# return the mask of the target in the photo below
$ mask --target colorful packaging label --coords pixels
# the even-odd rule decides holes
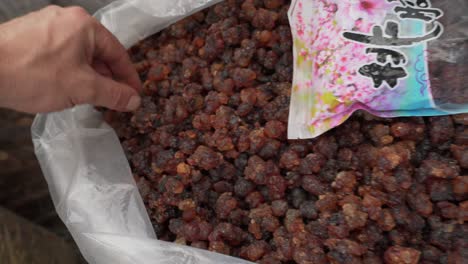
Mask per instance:
[[[354,111],[362,109],[383,117],[443,115],[468,111],[468,101],[451,103],[446,100],[436,100],[432,91],[429,64],[431,53],[427,46],[432,42],[441,41],[445,33],[444,18],[446,11],[427,0],[297,0],[292,3],[289,14],[294,44],[294,75],[288,133],[289,138],[308,138],[315,137],[344,122]],[[463,36],[457,45],[466,44],[468,36]],[[468,90],[463,87],[461,92],[468,95]]]

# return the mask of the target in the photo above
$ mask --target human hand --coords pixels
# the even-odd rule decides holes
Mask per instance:
[[[0,25],[0,107],[8,108],[29,113],[54,112],[80,104],[91,104],[121,111],[132,111],[138,108],[141,101],[138,92],[141,87],[141,83],[125,49],[109,31],[83,9],[79,7],[63,8],[56,6],[50,6],[43,9]]]

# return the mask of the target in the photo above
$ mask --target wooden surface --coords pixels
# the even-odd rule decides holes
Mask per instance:
[[[81,6],[88,10],[92,14],[100,8],[115,0],[4,0],[0,0],[0,23],[7,21],[11,19],[28,13],[32,11],[37,10],[46,6],[50,4],[54,4],[62,6]]]
[[[3,170],[0,170],[0,205],[5,207],[38,224],[47,225],[52,219],[56,220],[55,210],[49,196],[47,185],[43,177],[39,166],[36,160],[30,134],[30,127],[34,118],[29,115],[21,114],[6,110],[0,110],[0,166]]]
[[[33,121],[33,116],[14,112],[8,110],[0,109],[0,169],[0,207],[3,207],[27,219],[32,223],[48,230],[58,236],[64,241],[70,245],[70,249],[78,256],[79,252],[65,226],[56,214],[54,206],[50,197],[47,185],[35,156],[31,136],[30,128]],[[4,245],[2,236],[0,228],[0,246]],[[46,235],[43,239],[43,243],[48,243]],[[27,264],[32,262],[15,262],[18,264]],[[35,263],[46,264],[52,262],[34,262]],[[35,254],[38,252],[34,251],[30,254]],[[3,221],[2,216],[0,216],[0,221]],[[1,264],[10,262],[2,262],[0,257]]]
[[[48,0],[4,0],[0,2],[0,23],[25,14],[38,9],[47,5],[52,1]]]
[[[81,6],[88,10],[90,13],[94,13],[95,11],[111,2],[115,1],[113,0],[53,0],[52,2],[55,4],[62,6],[71,6],[69,5]]]
[[[42,228],[37,226],[26,220],[17,216],[9,211],[0,207],[0,259],[1,263],[10,264],[57,264],[61,263],[74,264],[79,264],[79,259],[75,251],[66,241],[52,233]]]
[[[30,127],[33,120],[33,116],[0,109],[0,245],[0,264],[22,264],[85,263],[80,254],[69,233],[57,215],[49,194],[47,186],[35,156],[30,133]],[[82,6],[92,13],[113,0],[0,0],[0,23],[44,7],[51,3],[64,6],[77,5]]]

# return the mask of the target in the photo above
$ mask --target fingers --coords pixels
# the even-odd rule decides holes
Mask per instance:
[[[141,82],[137,73],[124,47],[120,43],[115,36],[114,36],[103,26],[100,23],[96,22],[94,27],[94,60],[99,61],[106,65],[110,70],[117,81],[123,82],[134,88],[135,90],[139,91],[141,87]]]
[[[92,105],[105,107],[113,110],[125,112],[134,111],[140,107],[141,99],[136,90],[126,84],[118,82],[112,79],[99,74],[90,69],[84,78],[86,81],[82,82],[81,89],[75,89],[73,92],[72,101],[74,105],[83,104],[92,104]]]
[[[95,100],[92,104],[99,106],[107,107],[107,108],[119,111],[134,111],[140,106],[141,100],[139,96],[135,90],[131,87],[127,85],[120,83],[108,78],[102,76],[98,76],[96,80],[96,91]]]
[[[109,78],[113,78],[113,76],[112,72],[107,65],[99,61],[94,61],[92,65],[92,68],[98,73],[104,76]]]
[[[105,27],[93,18],[85,14],[83,9],[79,8],[75,8],[76,17],[88,17],[87,30],[91,34],[89,35],[90,54],[92,61],[91,68],[85,70],[83,83],[86,87],[81,86],[85,91],[79,91],[74,104],[78,104],[85,103],[100,106],[119,111],[134,111],[139,107],[141,100],[138,94],[142,85],[138,75],[125,49],[113,34],[108,31]]]

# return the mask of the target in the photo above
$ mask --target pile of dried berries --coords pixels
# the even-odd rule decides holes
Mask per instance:
[[[263,263],[461,263],[468,258],[468,175],[468,115],[449,117],[382,119],[359,113],[343,125],[314,140],[286,140],[286,134],[292,73],[292,42],[287,17],[288,3],[283,0],[229,0],[187,18],[133,47],[130,53],[145,84],[145,93],[142,108],[133,114],[117,114],[109,112],[107,116],[119,135],[159,238]]]

